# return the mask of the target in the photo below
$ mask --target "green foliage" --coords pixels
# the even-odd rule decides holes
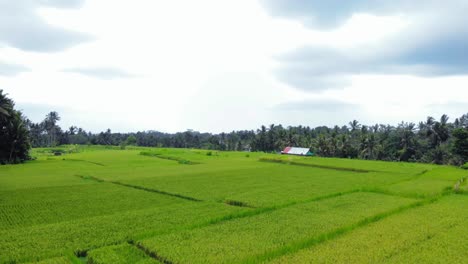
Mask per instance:
[[[54,111],[53,111],[49,113],[48,113],[42,124],[42,125],[47,133],[48,137],[48,141],[47,146],[52,147],[50,146],[55,146],[60,142],[57,142],[57,139],[60,135],[61,129],[62,128],[58,127],[57,122],[60,121],[60,117],[58,113]]]
[[[121,142],[120,145],[119,144],[121,150],[125,150],[127,146],[127,143],[125,142]]]
[[[186,164],[188,165],[195,164],[191,162],[191,161],[183,159],[178,159],[178,163],[181,164]]]
[[[468,128],[458,128],[453,131],[453,135],[455,139],[454,142],[453,149],[454,147],[454,153],[460,156],[464,161],[468,161]]]
[[[468,113],[450,123],[448,115],[442,115],[438,121],[431,116],[418,124],[403,122],[395,126],[379,124],[369,126],[360,124],[357,120],[350,121],[348,126],[320,127],[313,128],[305,126],[289,127],[285,128],[281,125],[261,126],[257,131],[235,131],[220,134],[202,133],[190,130],[173,134],[164,133],[156,131],[146,131],[134,133],[113,133],[110,129],[94,134],[73,126],[64,132],[56,123],[60,118],[57,112],[50,112],[42,122],[37,124],[28,122],[28,126],[32,145],[36,147],[52,146],[63,144],[81,144],[119,146],[123,151],[129,145],[135,146],[189,148],[207,149],[225,151],[261,151],[267,153],[277,153],[288,146],[298,146],[310,148],[317,156],[373,160],[412,162],[420,162],[440,164],[460,165],[468,160],[468,131]],[[0,107],[0,113],[7,113],[5,109]],[[219,154],[208,151],[207,156]]]
[[[126,142],[127,145],[136,145],[137,141],[136,137],[133,135],[131,135],[127,137]]]
[[[23,116],[21,112],[14,109],[14,102],[6,96],[1,89],[0,91],[0,164],[13,163],[20,163],[30,159],[29,153],[30,147],[29,136],[29,132]]]

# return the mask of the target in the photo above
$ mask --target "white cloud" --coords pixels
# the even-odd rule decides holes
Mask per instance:
[[[13,1],[5,0],[0,0],[0,44],[6,45],[26,51],[49,52],[60,51],[85,41],[90,40],[90,36],[81,33],[68,30],[59,26],[55,26],[45,23],[43,19],[37,15],[37,11],[40,7],[67,8],[77,8],[82,2],[82,0],[65,0],[41,1],[17,0]]]
[[[76,125],[96,132],[110,127],[114,131],[158,130],[172,132],[184,130],[189,128],[204,131],[227,131],[235,129],[253,129],[263,124],[272,123],[318,125],[338,114],[332,111],[322,111],[320,116],[309,115],[305,112],[278,112],[277,105],[300,101],[336,99],[351,104],[357,104],[368,112],[356,117],[371,122],[390,122],[414,117],[402,111],[378,111],[371,107],[392,106],[399,96],[389,95],[391,89],[397,89],[397,93],[406,92],[405,87],[431,84],[427,79],[419,78],[414,82],[399,76],[350,76],[351,84],[343,89],[312,94],[295,89],[277,80],[274,74],[281,62],[275,59],[280,55],[306,45],[326,45],[339,49],[376,45],[404,29],[410,21],[406,17],[362,14],[355,15],[343,26],[330,31],[320,31],[307,28],[298,21],[271,17],[258,2],[249,0],[230,1],[210,0],[193,1],[185,0],[163,1],[141,0],[132,1],[114,0],[88,0],[78,9],[41,8],[38,13],[48,24],[94,35],[94,40],[54,53],[29,52],[9,47],[0,47],[0,60],[26,66],[30,71],[14,76],[0,76],[2,87],[21,105],[46,105],[63,111],[61,124],[65,126]],[[411,106],[415,117],[421,116],[429,104],[442,103],[439,97],[425,96],[423,103],[414,105],[404,100],[406,107]],[[96,74],[96,69],[101,73],[120,73],[118,78],[89,78],[88,74]],[[449,79],[453,87],[461,87],[468,82],[465,78]],[[456,99],[463,102],[466,97],[449,93],[444,103]],[[86,75],[63,72],[67,69],[85,70]],[[435,87],[441,87],[447,79],[440,79]],[[388,91],[378,92],[375,87],[385,87]]]
[[[23,66],[14,64],[4,63],[0,61],[0,76],[14,76],[22,72],[25,72],[29,70],[29,69]]]

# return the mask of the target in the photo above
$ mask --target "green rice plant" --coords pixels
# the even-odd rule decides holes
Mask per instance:
[[[88,253],[88,263],[93,264],[124,264],[128,263],[147,264],[153,264],[162,263],[155,259],[145,254],[142,250],[138,249],[135,245],[125,243],[122,244],[104,247],[93,250]]]
[[[334,166],[316,164],[310,163],[287,160],[279,158],[260,158],[259,161],[264,162],[270,162],[284,164],[301,166],[312,167],[342,171],[349,171],[363,173],[372,172],[369,170],[367,170],[355,168],[350,168]]]
[[[338,238],[289,254],[282,256],[271,261],[273,263],[462,263],[466,262],[466,254],[468,247],[465,242],[468,237],[466,230],[466,220],[468,216],[467,197],[451,195],[443,198],[439,201],[393,215],[387,218],[352,231]]]
[[[88,252],[93,249],[125,242],[130,239],[153,236],[210,224],[215,219],[220,219],[233,214],[246,212],[253,209],[230,206],[220,203],[195,203],[187,201],[183,201],[174,204],[160,205],[155,205],[155,207],[136,210],[130,210],[109,214],[47,224],[41,224],[0,230],[0,263],[34,261],[68,254],[76,251]]]
[[[384,174],[375,172],[361,173],[297,166],[286,166],[279,164],[258,162],[254,160],[244,159],[240,161],[233,159],[231,164],[225,164],[222,160],[206,164],[201,164],[189,169],[177,169],[178,173],[173,173],[168,170],[167,174],[161,173],[161,176],[134,178],[123,177],[118,181],[166,191],[200,199],[214,201],[230,200],[241,201],[256,207],[266,207],[284,204],[297,201],[306,200],[313,197],[319,197],[327,194],[348,191],[366,187],[378,186],[396,182],[414,177],[410,174],[400,173]]]
[[[447,190],[451,190],[458,180],[468,175],[466,171],[458,169],[454,167],[440,166],[429,171],[420,176],[408,181],[404,181],[389,185],[384,188],[389,191],[397,194],[404,195],[411,195],[421,197],[427,197],[436,196],[441,194]]]
[[[410,163],[400,162],[373,161],[368,160],[346,159],[333,158],[311,157],[307,157],[288,155],[261,155],[258,159],[267,159],[280,160],[290,162],[295,162],[303,164],[307,164],[326,167],[335,168],[354,169],[368,171],[390,172],[395,173],[399,173],[404,172],[410,174],[415,174],[425,170],[429,170],[438,166],[427,164]]]
[[[194,162],[180,157],[174,156],[165,155],[158,153],[147,152],[143,151],[144,152],[140,152],[140,155],[148,156],[163,159],[171,160],[176,161],[180,164],[190,165],[201,164],[198,162]]]
[[[68,264],[73,263],[70,257],[54,257],[56,258],[52,258],[39,261],[35,262],[28,262],[27,264],[63,264]]]
[[[280,259],[342,239],[357,231],[380,223],[411,232],[399,226],[409,222],[405,217],[393,224],[385,220],[414,211],[429,219],[435,218],[453,228],[446,229],[445,237],[418,229],[410,237],[392,235],[388,243],[405,244],[406,239],[416,244],[428,237],[439,244],[463,252],[463,243],[456,244],[457,238],[464,239],[466,231],[450,220],[465,214],[461,210],[467,189],[466,181],[459,181],[468,175],[466,171],[453,167],[422,164],[321,158],[315,157],[309,158],[250,152],[216,152],[209,156],[205,150],[146,148],[133,146],[121,151],[117,146],[62,146],[54,148],[65,152],[64,156],[52,156],[50,148],[32,150],[37,159],[24,164],[0,166],[0,263],[17,263],[41,261],[47,263],[119,262],[131,263],[143,256],[143,263],[148,260],[215,263],[222,262],[256,262]],[[412,249],[397,247],[389,259],[403,261],[396,256]],[[313,258],[334,260],[333,251],[326,251],[326,256],[313,254]],[[426,225],[422,220],[411,225],[437,230],[437,226]],[[372,256],[359,257],[359,252],[348,251],[359,260],[373,260]],[[362,234],[359,239],[372,241],[374,232]],[[459,260],[450,253],[444,260],[454,263]],[[432,246],[422,246],[416,250],[429,253]],[[425,262],[416,252],[411,260]],[[261,158],[281,161],[277,162],[259,162]],[[197,163],[197,166],[186,166],[179,163]],[[392,230],[386,229],[386,225],[378,226],[390,234]],[[379,244],[366,245],[373,251]],[[444,206],[435,207],[439,198]],[[298,262],[309,262],[307,257]]]
[[[372,193],[354,193],[315,202],[299,204],[279,210],[269,212],[251,217],[237,219],[215,225],[177,233],[173,233],[139,241],[137,242],[144,248],[175,263],[227,263],[253,259],[266,253],[286,247],[290,244],[297,243],[315,237],[324,236],[335,230],[352,224],[381,213],[411,204],[417,200]]]
[[[9,215],[14,217],[0,218],[0,230],[42,224],[46,224],[73,220],[90,217],[113,214],[130,210],[136,210],[154,207],[171,205],[179,203],[179,199],[168,197],[155,193],[150,193],[117,185],[102,183],[97,184],[62,187],[41,188],[3,192],[0,193],[0,198],[2,201],[0,204],[0,211],[2,215]]]

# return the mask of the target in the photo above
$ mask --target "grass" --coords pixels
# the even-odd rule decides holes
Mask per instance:
[[[132,147],[122,150],[118,147],[94,146],[62,146],[51,149],[33,149],[36,160],[19,165],[0,166],[0,263],[241,263],[277,262],[282,263],[324,262],[345,263],[394,263],[399,262],[424,263],[436,260],[447,263],[460,263],[466,248],[462,240],[466,240],[467,231],[463,221],[467,219],[466,202],[468,198],[467,171],[455,167],[420,164],[288,156],[274,154]]]
[[[468,170],[468,162],[466,163],[460,167],[463,169]]]

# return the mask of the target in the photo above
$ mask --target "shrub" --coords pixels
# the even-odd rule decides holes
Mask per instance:
[[[125,142],[121,142],[120,144],[120,148],[121,150],[125,150],[127,145]]]
[[[56,156],[62,156],[60,155],[65,154],[68,152],[63,149],[51,149],[50,152],[51,153]]]
[[[125,141],[127,145],[135,145],[137,144],[137,140],[135,136],[133,135],[131,135],[127,137],[126,141]]]

